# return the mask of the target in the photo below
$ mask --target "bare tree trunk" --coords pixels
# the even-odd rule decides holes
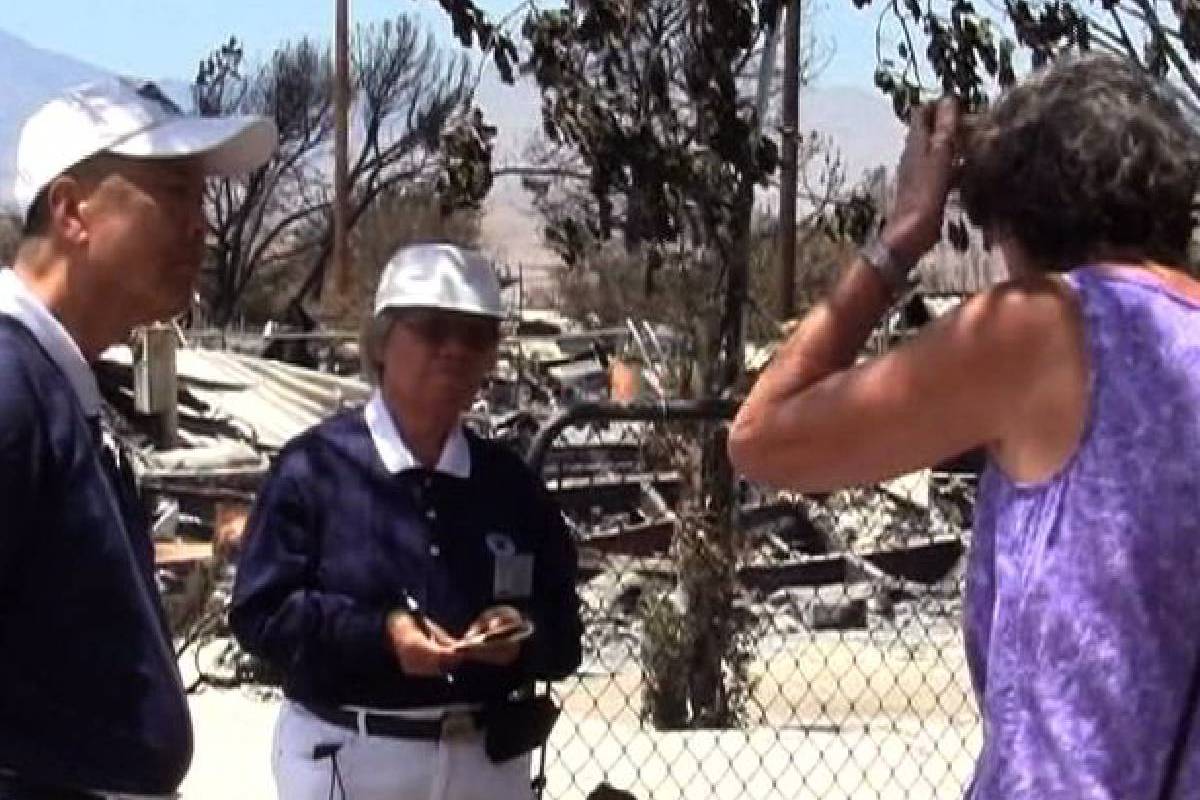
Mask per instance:
[[[334,279],[338,290],[343,290],[349,282],[349,269],[347,243],[349,105],[349,18],[348,0],[336,0],[334,92],[335,120],[334,161],[333,247]]]
[[[799,31],[801,22],[802,0],[790,0],[787,7],[785,28],[782,147],[780,197],[778,287],[780,320],[791,319],[795,313],[796,213],[798,175],[799,105]]]

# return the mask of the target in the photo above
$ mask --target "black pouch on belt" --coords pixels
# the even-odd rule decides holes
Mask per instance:
[[[493,763],[502,763],[532,751],[545,743],[560,713],[560,709],[549,696],[540,695],[531,697],[505,701],[489,705],[482,711],[486,754]]]

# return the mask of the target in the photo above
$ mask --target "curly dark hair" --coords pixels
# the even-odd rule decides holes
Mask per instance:
[[[1013,236],[1040,269],[1062,272],[1083,264],[1104,248],[1119,248],[1169,265],[1187,266],[1189,241],[1196,222],[1195,197],[1200,184],[1200,137],[1187,117],[1178,90],[1154,78],[1130,61],[1111,55],[1069,56],[1034,74],[1008,92],[964,134],[960,190],[962,203],[973,223],[994,234]]]

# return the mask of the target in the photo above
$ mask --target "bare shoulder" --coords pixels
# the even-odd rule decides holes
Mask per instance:
[[[979,337],[984,344],[1000,348],[1041,343],[1064,336],[1070,337],[1073,329],[1080,324],[1079,304],[1074,293],[1064,280],[1059,277],[1040,275],[1009,280],[969,299],[947,321],[949,327],[963,330]]]
[[[959,365],[964,376],[1004,396],[1003,406],[1011,411],[1042,403],[1038,388],[1050,382],[1061,392],[1062,378],[1083,368],[1084,342],[1082,316],[1077,296],[1062,277],[1040,275],[1010,280],[966,300],[959,309],[935,323],[916,343],[916,357],[931,356],[936,360]]]
[[[1013,478],[1024,481],[1038,481],[1055,473],[1074,453],[1082,433],[1087,403],[1088,367],[1081,309],[1077,296],[1065,280],[1056,276],[1036,276],[1006,282],[964,304],[957,324],[970,331],[974,344],[976,366],[994,372],[988,382],[1002,391],[1003,407],[997,409],[1001,423],[990,445],[992,455]]]
[[[1072,290],[1060,277],[1038,276],[1007,281],[965,300],[958,308],[938,319],[910,342],[882,358],[881,366],[903,370],[934,371],[939,382],[965,382],[964,400],[973,392],[998,399],[1001,409],[1013,409],[1013,402],[1028,394],[1027,390],[1051,365],[1057,365],[1082,342],[1079,306]],[[973,404],[983,398],[971,398]]]

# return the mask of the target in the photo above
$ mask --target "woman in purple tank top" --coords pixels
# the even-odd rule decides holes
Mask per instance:
[[[969,796],[975,800],[1151,800],[1200,797],[1200,590],[1200,286],[1187,265],[1200,177],[1200,141],[1173,90],[1116,57],[1092,56],[1061,61],[1011,90],[965,133],[951,100],[916,113],[898,172],[898,195],[883,231],[846,270],[827,299],[812,309],[746,399],[730,433],[730,457],[749,478],[802,490],[817,491],[884,480],[982,445],[990,456],[980,487],[964,617],[968,659],[983,719],[984,741]],[[1004,256],[1011,280],[971,299],[910,342],[879,358],[855,364],[856,355],[915,262],[939,239],[946,194],[957,181],[966,212]]]

